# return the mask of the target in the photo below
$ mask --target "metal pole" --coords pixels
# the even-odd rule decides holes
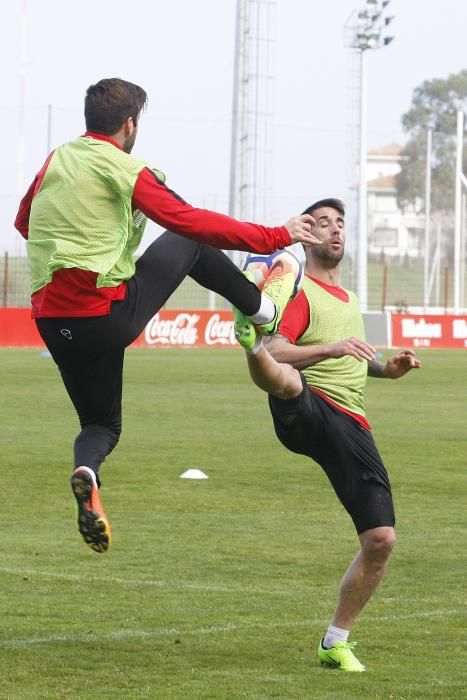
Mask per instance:
[[[460,308],[460,285],[461,263],[461,225],[462,191],[462,162],[463,140],[463,127],[464,115],[462,111],[457,111],[457,137],[456,160],[455,209],[454,238],[454,297],[453,301],[454,313],[458,315]]]
[[[240,37],[241,15],[241,8],[242,0],[237,0],[236,9],[235,41],[234,48],[234,67],[233,84],[232,107],[231,142],[230,167],[229,204],[229,215],[234,218],[236,211],[236,180],[237,158],[238,124],[239,90],[240,54]]]
[[[382,296],[381,311],[384,313],[387,302],[387,297],[388,275],[388,266],[384,264],[383,273]]]
[[[27,0],[22,0],[20,19],[20,55],[19,78],[19,108],[18,131],[18,146],[17,193],[22,197],[24,188],[25,159],[26,147],[25,143],[26,139],[26,124],[25,107],[26,85],[27,61],[27,38],[28,16],[28,9]]]
[[[466,258],[467,230],[466,232],[467,214],[466,210],[467,202],[467,196],[463,192],[462,196],[461,219],[461,231],[460,254],[460,304],[462,309],[465,309],[465,264]]]
[[[359,168],[359,199],[357,261],[357,294],[359,298],[361,310],[364,312],[367,311],[368,302],[367,285],[367,191],[366,168],[366,153],[367,149],[366,140],[366,76],[365,53],[365,49],[360,49],[360,145]]]
[[[216,308],[216,298],[217,296],[215,292],[211,290],[209,290],[208,295],[208,310],[215,310]]]
[[[436,243],[436,276],[435,299],[435,305],[439,308],[440,300],[440,287],[441,265],[441,223],[439,220],[437,224]]]
[[[447,314],[448,307],[449,303],[449,267],[445,267],[444,273],[444,313]]]
[[[425,199],[425,218],[424,257],[424,311],[426,314],[429,304],[429,268],[430,246],[430,227],[431,205],[431,166],[432,144],[432,131],[429,127],[427,130],[426,157]]]
[[[9,277],[9,267],[8,263],[9,263],[8,251],[5,251],[4,256],[4,266],[3,289],[3,307],[7,308],[8,304],[8,299]]]

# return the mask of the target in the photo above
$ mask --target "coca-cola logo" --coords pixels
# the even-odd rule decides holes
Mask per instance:
[[[197,324],[200,318],[198,314],[193,313],[181,312],[172,319],[161,319],[159,312],[153,317],[146,327],[145,332],[145,340],[147,344],[152,345],[158,344],[169,345],[196,345],[198,338]]]
[[[222,344],[223,345],[235,345],[237,344],[234,331],[234,322],[231,320],[222,320],[219,314],[213,314],[207,322],[205,332],[205,343],[208,345]]]

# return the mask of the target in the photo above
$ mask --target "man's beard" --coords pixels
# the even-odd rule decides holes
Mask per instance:
[[[313,257],[319,258],[319,260],[323,267],[330,269],[337,267],[342,259],[344,254],[344,245],[338,250],[334,250],[326,245],[322,246],[317,245],[313,247],[312,252]]]
[[[136,138],[137,133],[134,129],[133,133],[126,138],[123,144],[123,150],[128,154],[130,154],[133,148]]]

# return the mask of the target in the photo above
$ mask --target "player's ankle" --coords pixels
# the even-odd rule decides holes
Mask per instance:
[[[263,339],[261,335],[259,334],[258,333],[254,344],[250,349],[245,349],[246,353],[250,355],[254,355],[257,354],[262,347],[263,345]]]

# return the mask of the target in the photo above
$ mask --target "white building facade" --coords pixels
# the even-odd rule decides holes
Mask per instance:
[[[368,225],[368,252],[371,257],[384,256],[393,259],[397,257],[401,260],[421,258],[423,251],[424,215],[416,212],[415,208],[411,206],[404,212],[398,207],[396,192],[396,175],[400,172],[403,148],[395,143],[382,147],[370,150],[367,155]]]

